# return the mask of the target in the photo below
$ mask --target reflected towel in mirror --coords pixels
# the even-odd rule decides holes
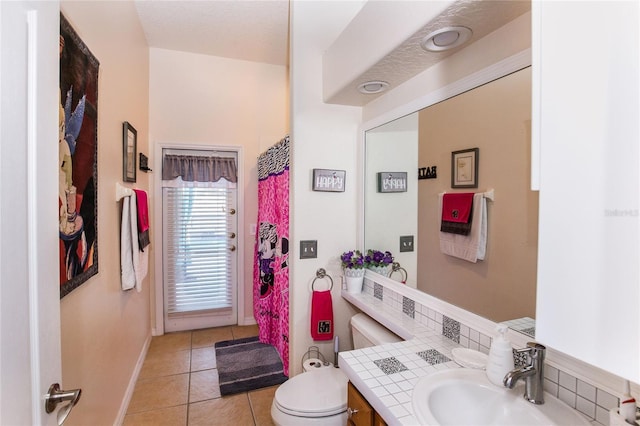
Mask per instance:
[[[479,260],[484,260],[486,250],[487,234],[487,220],[486,201],[483,193],[476,193],[473,197],[473,210],[471,222],[471,232],[467,235],[460,235],[440,231],[440,251],[445,254],[469,261],[475,263]],[[444,194],[439,194],[439,206],[441,212],[442,210]]]

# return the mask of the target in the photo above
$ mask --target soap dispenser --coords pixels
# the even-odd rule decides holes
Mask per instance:
[[[503,324],[499,324],[496,328],[498,334],[493,340],[490,350],[486,370],[489,380],[494,384],[498,386],[504,386],[504,378],[510,371],[514,369],[514,358],[511,344],[506,338],[507,326]]]

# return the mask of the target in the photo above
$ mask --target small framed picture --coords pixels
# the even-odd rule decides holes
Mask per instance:
[[[452,152],[452,157],[451,188],[478,188],[478,182],[479,148],[473,148],[471,149],[462,150]]]
[[[377,172],[377,193],[384,193],[407,192],[407,172]]]
[[[137,133],[136,129],[127,122],[123,122],[123,181],[128,182],[136,182]]]
[[[313,191],[330,192],[345,192],[345,183],[346,171],[342,170],[316,169],[313,169],[313,183],[312,187]]]

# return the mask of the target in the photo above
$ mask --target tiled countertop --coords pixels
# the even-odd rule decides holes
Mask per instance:
[[[451,350],[461,345],[430,329],[378,299],[366,293],[353,294],[343,291],[342,297],[407,341],[339,353],[339,366],[373,407],[389,425],[419,425],[418,420],[414,416],[412,405],[412,391],[419,379],[439,370],[459,367],[452,359]]]

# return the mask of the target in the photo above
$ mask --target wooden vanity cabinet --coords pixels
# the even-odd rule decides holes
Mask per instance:
[[[388,426],[380,416],[360,393],[350,381],[348,384],[348,401],[347,405],[348,417],[348,425],[353,426]]]

